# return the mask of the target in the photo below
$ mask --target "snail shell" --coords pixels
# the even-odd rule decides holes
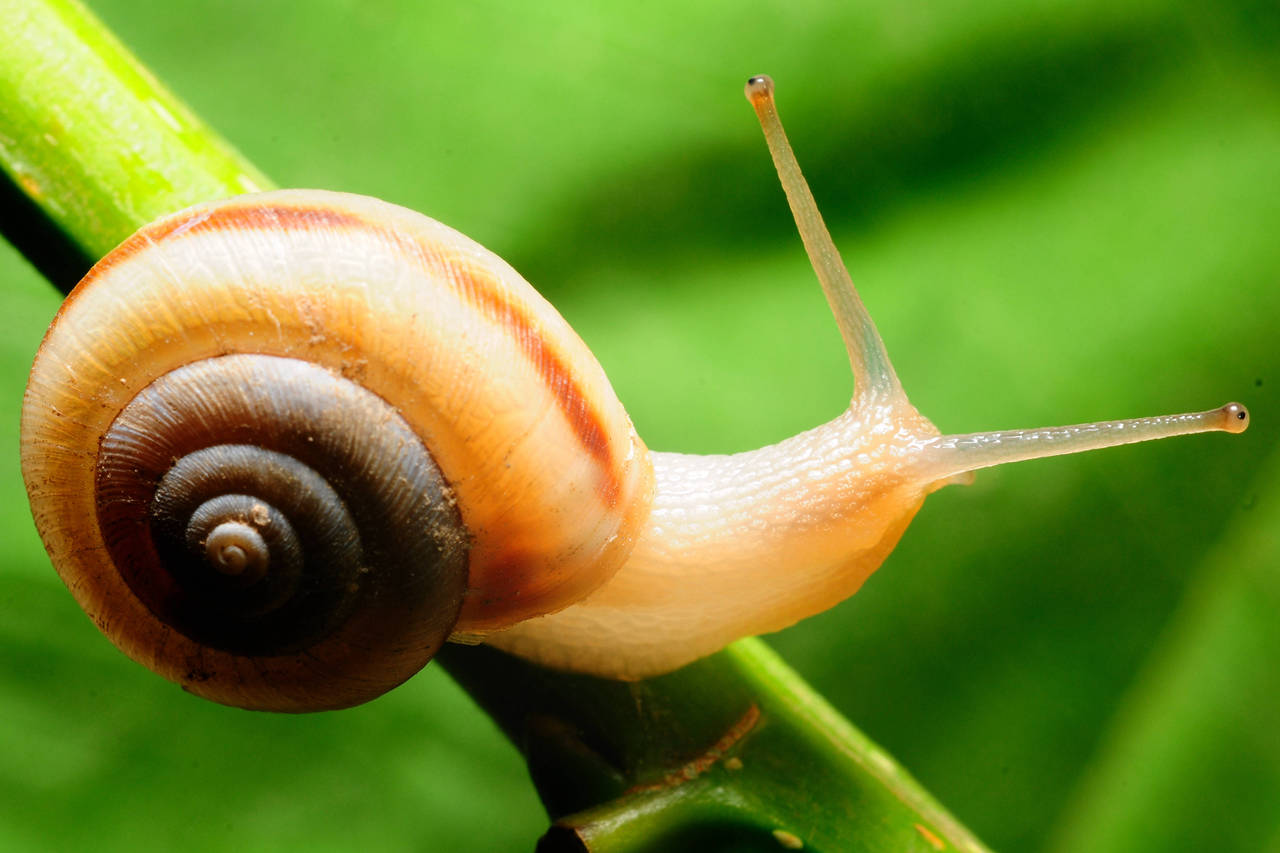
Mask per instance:
[[[416,672],[451,633],[482,634],[565,606],[603,583],[620,565],[648,514],[653,478],[646,450],[590,351],[551,306],[502,260],[467,238],[420,214],[369,198],[321,191],[280,191],[195,207],[147,226],[102,260],[65,301],[33,365],[22,421],[22,463],[36,523],[57,569],[88,614],[127,654],[194,692],[223,703],[281,710],[352,705],[378,695]]]

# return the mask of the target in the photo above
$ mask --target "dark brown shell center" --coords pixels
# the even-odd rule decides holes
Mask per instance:
[[[395,409],[378,396],[321,367],[292,359],[259,355],[229,355],[189,364],[155,380],[122,410],[102,440],[96,471],[96,506],[103,539],[127,585],[157,618],[190,639],[216,650],[249,657],[305,654],[319,670],[347,678],[365,678],[366,669],[407,669],[400,681],[425,663],[451,631],[465,591],[468,538],[448,487],[426,448]],[[391,648],[390,665],[379,656]]]

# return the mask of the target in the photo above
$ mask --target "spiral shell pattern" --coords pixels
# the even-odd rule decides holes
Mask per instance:
[[[606,581],[626,557],[649,511],[653,477],[647,453],[594,357],[561,317],[502,260],[467,238],[413,211],[361,196],[296,190],[246,196],[188,209],[144,228],[100,262],[64,303],[33,365],[22,421],[23,468],[36,522],[55,565],[87,614],[129,655],[196,693],[230,704],[286,710],[339,707],[371,698],[411,675],[452,631],[476,636],[569,605]]]

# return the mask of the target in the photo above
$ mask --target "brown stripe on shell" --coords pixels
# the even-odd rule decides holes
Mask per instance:
[[[574,382],[572,369],[546,341],[527,315],[520,313],[510,301],[504,298],[497,281],[492,275],[463,264],[448,264],[452,278],[462,285],[464,293],[474,305],[512,334],[539,373],[584,449],[596,459],[605,473],[599,488],[602,498],[609,507],[615,506],[621,494],[621,484],[615,472],[611,449],[605,427],[580,387]]]
[[[158,243],[166,238],[188,232],[196,233],[221,230],[243,230],[273,228],[282,228],[288,230],[305,230],[321,228],[333,230],[343,230],[372,225],[366,219],[354,213],[327,208],[277,204],[257,204],[253,205],[226,205],[207,210],[197,210],[184,217],[172,217],[144,228],[138,235],[149,242]]]
[[[544,339],[530,317],[505,298],[498,279],[459,259],[443,257],[439,248],[406,239],[404,235],[355,213],[323,207],[262,203],[256,204],[227,204],[171,216],[141,229],[96,264],[65,300],[54,318],[53,326],[82,289],[107,270],[141,252],[145,248],[182,234],[279,228],[290,230],[326,229],[336,231],[365,228],[386,237],[415,262],[441,267],[458,286],[461,295],[512,334],[543,380],[584,449],[598,462],[604,474],[598,488],[605,505],[613,508],[621,496],[622,488],[603,421],[575,380],[572,369]]]
[[[65,299],[54,318],[53,325],[86,287],[106,271],[125,262],[145,249],[175,235],[226,230],[260,229],[278,227],[297,230],[321,227],[337,230],[371,226],[366,220],[356,214],[324,208],[289,205],[242,204],[184,211],[141,228],[95,264]]]

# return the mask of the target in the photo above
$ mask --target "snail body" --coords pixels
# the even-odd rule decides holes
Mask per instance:
[[[850,597],[889,554],[929,493],[946,482],[922,480],[895,464],[910,453],[912,445],[939,433],[908,404],[848,410],[832,422],[759,450],[725,456],[654,453],[655,499],[649,522],[622,570],[584,602],[543,618],[523,622],[488,639],[495,646],[554,667],[635,679],[660,674],[712,653],[734,639],[781,629]]]
[[[777,121],[767,77],[747,83],[806,244],[849,350],[856,391],[848,410],[830,423],[748,454],[700,457],[648,451],[586,346],[547,302],[497,255],[427,217],[375,199],[315,190],[277,191],[196,206],[146,226],[96,265],[60,309],[33,366],[22,419],[23,469],[36,523],[55,565],[87,613],[126,653],[193,692],[227,704],[289,711],[341,707],[377,696],[417,671],[447,638],[485,641],[547,665],[614,678],[641,678],[673,669],[743,636],[781,628],[851,596],[890,552],[928,493],[988,465],[1190,432],[1244,429],[1248,413],[1236,404],[1196,414],[1037,430],[944,436],[907,401],[876,331],[833,248]]]

